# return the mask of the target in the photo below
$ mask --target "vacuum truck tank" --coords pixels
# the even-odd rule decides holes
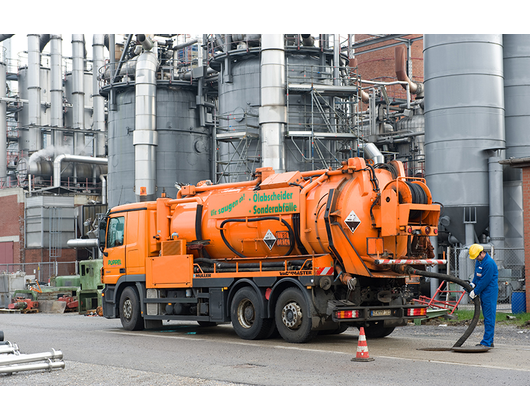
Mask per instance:
[[[413,303],[419,292],[419,278],[401,274],[395,268],[402,263],[419,267],[444,261],[434,260],[429,236],[436,236],[440,206],[432,203],[432,196],[423,179],[407,177],[400,161],[374,165],[361,158],[351,158],[339,168],[306,172],[275,173],[270,167],[256,170],[253,181],[214,185],[207,181],[182,187],[175,199],[163,197],[155,201],[123,205],[110,210],[100,225],[100,243],[103,253],[102,281],[105,285],[103,311],[107,318],[120,317],[124,328],[132,330],[159,325],[164,320],[194,320],[203,325],[231,322],[237,334],[244,339],[266,338],[276,331],[288,342],[306,342],[320,331],[342,332],[349,326],[364,326],[368,337],[381,337],[390,334],[396,326],[405,325],[407,320],[425,316],[427,307]]]

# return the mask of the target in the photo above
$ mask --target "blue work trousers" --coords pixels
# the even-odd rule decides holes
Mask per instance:
[[[482,293],[480,297],[481,299],[481,305],[484,318],[484,335],[482,341],[479,343],[490,348],[493,344],[496,315],[497,293]]]

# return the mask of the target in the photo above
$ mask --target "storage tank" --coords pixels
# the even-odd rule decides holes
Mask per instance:
[[[25,104],[18,113],[18,124],[20,129],[19,150],[23,150],[31,152],[40,150],[44,145],[40,142],[34,140],[27,129],[30,123],[29,114],[30,113],[29,104]],[[50,68],[41,67],[39,75],[40,81],[40,99],[41,103],[51,103],[50,90]],[[22,67],[18,69],[18,88],[21,99],[25,100],[29,100],[28,83],[28,67]],[[46,108],[41,105],[40,120],[40,126],[50,126],[50,112],[45,112]]]
[[[85,108],[84,117],[84,129],[91,129],[93,122],[93,111],[92,113],[93,105],[93,77],[91,72],[85,71],[83,79],[84,103]],[[74,88],[73,83],[73,77],[72,73],[67,73],[65,77],[64,85],[66,101],[70,104],[74,104],[73,95]],[[65,127],[74,127],[73,113],[71,109],[65,113]]]
[[[528,128],[530,124],[530,105],[528,101],[530,94],[530,34],[511,34],[503,36],[504,58],[504,86],[505,108],[506,144],[506,158],[517,158],[530,156],[530,134]],[[524,248],[523,233],[522,177],[522,169],[505,166],[504,171],[504,189],[506,248]]]
[[[197,87],[189,82],[169,81],[158,80],[156,91],[156,128],[158,139],[158,146],[156,146],[156,196],[160,197],[164,190],[169,197],[175,197],[177,193],[175,183],[192,184],[210,178],[210,146],[207,128],[200,126],[196,104]],[[109,111],[108,150],[108,201],[109,207],[136,201],[135,192],[135,152],[133,142],[133,134],[135,127],[135,82],[129,82],[117,86],[121,89],[116,93],[117,111]]]
[[[476,240],[466,233],[465,221],[472,225],[476,234],[480,235],[488,225],[489,198],[488,183],[488,159],[496,150],[505,148],[504,119],[504,99],[502,35],[465,34],[435,35],[426,34],[424,40],[425,86],[425,148],[426,178],[433,194],[433,200],[443,204],[442,212],[448,231],[462,243]]]
[[[217,138],[219,146],[218,160],[224,167],[225,173],[222,182],[232,182],[248,180],[253,170],[260,165],[262,159],[260,135],[260,108],[262,100],[262,52],[259,35],[250,34],[249,38],[253,41],[248,48],[238,48],[239,43],[228,43],[228,55],[225,50],[224,39],[218,41],[223,48],[210,63],[211,67],[219,71],[219,108]],[[333,85],[333,49],[316,47],[308,36],[285,35],[285,84],[316,84]],[[309,91],[303,92],[298,89],[289,91],[285,101],[287,107],[286,132],[330,132],[328,122],[335,118],[326,101],[320,98],[312,100]],[[305,139],[295,136],[287,136],[284,142],[285,150],[282,164],[285,171],[314,169],[309,158],[317,154],[307,134]],[[324,160],[331,162],[336,154],[333,141],[324,140],[331,153],[324,149],[323,156]],[[229,40],[245,39],[243,35],[232,35]],[[338,160],[349,158],[339,154]]]

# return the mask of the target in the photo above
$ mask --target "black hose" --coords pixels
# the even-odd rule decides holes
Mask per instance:
[[[473,289],[470,285],[470,283],[462,280],[456,277],[450,275],[439,273],[430,272],[419,270],[409,266],[403,268],[404,272],[408,274],[413,274],[427,277],[431,277],[455,283],[463,287],[467,292],[471,292]],[[463,343],[467,340],[476,327],[480,316],[480,299],[477,295],[473,300],[474,306],[474,315],[470,324],[465,332],[453,346],[453,347],[461,347]]]
[[[275,268],[280,269],[286,266],[285,265],[284,261],[267,261],[259,263],[239,262],[237,264],[233,262],[228,262],[216,260],[205,258],[197,258],[193,261],[199,264],[210,265],[212,266],[215,265],[220,268],[236,269],[236,267],[257,269],[261,267],[265,268]],[[288,260],[288,266],[295,266],[302,267],[307,260]]]
[[[239,223],[252,222],[256,222],[266,220],[275,220],[279,221],[287,227],[289,233],[290,247],[284,256],[287,256],[291,254],[294,248],[295,244],[294,234],[293,230],[289,224],[284,220],[278,217],[268,216],[256,218],[248,219],[227,219],[222,222],[220,226],[220,231],[221,237],[226,246],[234,253],[238,256],[242,258],[247,258],[247,257],[233,248],[230,244],[226,238],[224,234],[223,227],[226,223],[233,223],[237,222]]]

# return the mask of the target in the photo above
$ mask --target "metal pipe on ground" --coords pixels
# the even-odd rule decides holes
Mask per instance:
[[[65,368],[65,361],[54,361],[48,360],[40,363],[35,363],[23,365],[0,366],[0,373],[11,373],[24,371],[39,370],[43,369],[48,370],[56,369]]]
[[[15,364],[36,362],[50,359],[55,361],[56,359],[63,360],[63,352],[52,349],[52,352],[47,352],[31,354],[14,355],[10,355],[0,358],[0,366]]]
[[[8,341],[4,342],[0,342],[0,354],[18,353],[19,349],[17,344]]]

